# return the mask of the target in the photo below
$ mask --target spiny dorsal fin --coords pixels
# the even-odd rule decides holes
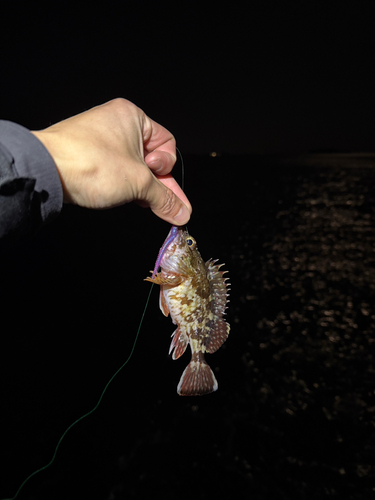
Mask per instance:
[[[223,278],[226,271],[220,271],[220,267],[224,265],[214,265],[218,260],[214,260],[210,260],[206,262],[207,275],[210,283],[210,294],[211,302],[210,302],[212,317],[210,328],[210,333],[205,343],[206,351],[213,354],[216,350],[218,350],[228,337],[230,330],[230,325],[224,320],[223,316],[225,312],[229,294],[229,283],[227,283],[227,278]]]

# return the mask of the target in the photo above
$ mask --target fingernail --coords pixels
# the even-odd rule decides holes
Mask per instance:
[[[182,205],[178,213],[174,216],[174,220],[176,221],[177,225],[181,225],[186,223],[190,218],[190,214],[188,210],[185,206],[186,205]]]

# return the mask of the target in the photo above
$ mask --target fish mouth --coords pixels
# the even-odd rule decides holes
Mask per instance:
[[[175,240],[179,235],[183,234],[186,230],[186,226],[180,226],[172,225],[167,237],[159,251],[157,259],[155,263],[154,269],[152,273],[152,279],[156,276],[162,260],[166,252],[170,246]]]

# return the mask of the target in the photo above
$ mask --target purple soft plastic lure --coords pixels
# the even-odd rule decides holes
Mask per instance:
[[[155,278],[156,275],[160,266],[161,261],[166,250],[169,245],[173,240],[176,236],[178,231],[178,226],[176,226],[172,225],[172,227],[164,243],[160,249],[155,265],[154,269],[152,273],[152,278]]]

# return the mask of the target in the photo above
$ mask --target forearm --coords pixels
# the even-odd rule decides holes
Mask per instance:
[[[7,240],[14,240],[23,235],[33,233],[44,223],[55,217],[60,212],[62,205],[62,186],[53,159],[43,145],[30,131],[15,123],[0,120],[0,238],[1,244]]]

